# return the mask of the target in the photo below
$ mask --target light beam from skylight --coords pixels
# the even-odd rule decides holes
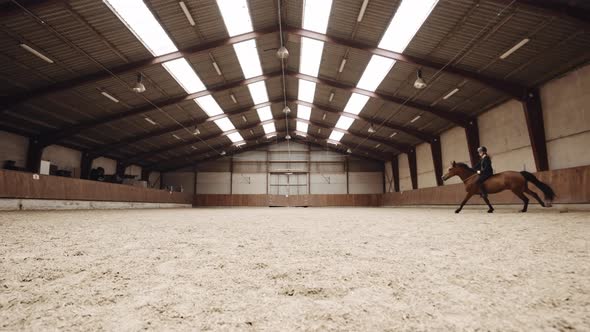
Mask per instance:
[[[332,5],[332,0],[305,0],[303,11],[303,29],[309,30],[323,34],[326,34],[329,19]]]
[[[344,112],[357,115],[360,113],[368,101],[370,97],[356,93],[353,93],[349,99],[343,111]]]
[[[196,73],[185,58],[180,58],[175,60],[174,60],[163,63],[163,67],[168,71],[183,88],[188,94],[194,93],[205,90],[207,89]]]
[[[159,56],[173,52],[178,50],[168,35],[142,0],[103,0],[107,5],[115,14],[150,52],[155,56]]]
[[[296,124],[296,130],[300,132],[305,133],[308,131],[308,124],[300,121],[297,121]]]
[[[267,133],[267,135],[271,133],[276,132],[276,128],[274,122],[269,123],[265,124],[264,123],[263,128],[266,135]]]
[[[205,113],[210,117],[222,114],[224,113],[220,106],[219,105],[211,95],[207,95],[202,97],[196,98],[194,100]]]
[[[306,120],[310,120],[311,112],[311,108],[307,106],[303,105],[297,105],[297,117]]]
[[[403,0],[399,6],[382,39],[377,47],[400,53],[403,53],[406,48],[425,21],[439,0]]]
[[[216,0],[227,30],[230,37],[246,33],[253,31],[253,28],[249,11],[248,5],[246,0]]]
[[[344,135],[344,133],[337,131],[332,131],[332,132],[329,137],[329,140],[331,140],[335,141],[340,142],[340,141]]]
[[[225,118],[218,119],[213,122],[224,132],[225,132],[236,129],[235,128],[235,127],[228,117],[223,117]]]
[[[253,77],[262,75],[263,73],[258,53],[255,39],[251,39],[246,41],[235,44],[233,46],[245,78],[248,79]]]
[[[267,102],[269,101],[265,83],[264,81],[258,81],[260,82],[252,83],[247,86],[249,90],[254,103],[256,105]]]
[[[298,100],[305,101],[311,103],[313,103],[315,93],[316,83],[310,81],[299,79]]]
[[[354,119],[346,116],[341,116],[334,127],[344,130],[348,130],[354,121]]]
[[[384,79],[391,69],[395,63],[395,60],[376,55],[373,55],[370,60],[361,77],[357,85],[358,88],[364,89],[369,91],[374,92]]]
[[[233,143],[244,141],[244,140],[240,133],[236,132],[232,133],[227,135],[227,136],[232,142]]]
[[[318,77],[319,70],[322,56],[324,43],[321,41],[304,37],[301,37],[301,49],[300,64],[299,71],[304,74],[316,77]]]
[[[257,109],[257,111],[259,118],[261,122],[266,121],[273,119],[273,117],[270,106],[267,106]]]

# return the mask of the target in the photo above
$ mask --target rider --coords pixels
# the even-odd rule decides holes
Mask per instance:
[[[479,187],[482,197],[487,197],[487,192],[484,187],[483,182],[493,175],[493,172],[491,160],[487,153],[487,148],[481,145],[477,150],[480,157],[480,161],[474,166],[474,168],[480,176],[476,182]]]

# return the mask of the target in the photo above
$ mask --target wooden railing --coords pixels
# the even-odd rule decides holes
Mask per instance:
[[[37,180],[32,173],[4,170],[0,170],[0,198],[21,198],[67,200],[102,201],[131,202],[193,204],[194,195],[185,193],[170,193],[166,191],[123,185],[54,176],[39,175]]]

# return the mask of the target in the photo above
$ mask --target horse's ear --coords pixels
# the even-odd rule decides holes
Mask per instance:
[[[453,168],[454,167],[456,166],[456,162],[454,160],[452,163]]]

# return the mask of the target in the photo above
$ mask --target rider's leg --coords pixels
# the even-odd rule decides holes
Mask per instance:
[[[479,186],[480,193],[482,197],[486,198],[488,194],[484,186],[484,182],[487,178],[482,176],[481,175],[477,181],[477,185]]]

